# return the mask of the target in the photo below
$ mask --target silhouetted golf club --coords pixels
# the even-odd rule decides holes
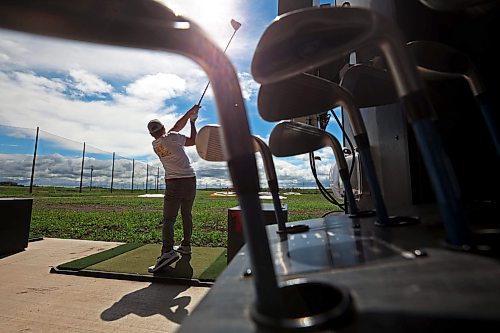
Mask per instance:
[[[316,68],[331,62],[359,49],[372,46],[377,47],[383,54],[394,81],[399,98],[404,105],[427,169],[440,209],[446,231],[447,242],[452,246],[460,248],[470,248],[470,230],[467,224],[458,183],[432,117],[432,106],[423,88],[423,83],[410,56],[397,27],[382,15],[368,9],[348,7],[335,8],[310,8],[298,10],[280,16],[266,29],[257,46],[252,63],[252,73],[256,81],[262,84],[268,84],[282,80]]]
[[[221,135],[222,134],[220,126],[216,125],[206,125],[199,130],[196,139],[196,148],[200,157],[207,161],[222,162],[227,160],[224,147],[225,145]],[[271,152],[265,142],[256,136],[253,136],[255,151],[260,153],[262,157],[266,176],[270,192],[271,192],[278,228],[281,232],[286,230],[285,220],[279,196],[279,189],[277,177]]]
[[[342,148],[338,140],[332,134],[313,126],[297,122],[285,121],[276,125],[271,132],[269,140],[269,147],[273,155],[280,157],[286,157],[309,153],[327,146],[331,147],[334,153],[339,169],[339,174],[344,184],[345,193],[348,203],[349,213],[355,215],[359,210],[356,203],[351,184],[349,174],[349,169],[344,156]]]
[[[259,113],[264,120],[274,121],[300,117],[327,112],[335,107],[342,106],[348,116],[361,160],[361,164],[366,176],[373,198],[379,225],[386,226],[407,224],[416,222],[415,218],[397,216],[388,216],[386,206],[383,198],[370,149],[368,135],[360,111],[349,92],[337,84],[314,75],[304,73],[288,79],[267,85],[261,85],[258,97],[258,107]]]
[[[435,80],[459,78],[466,80],[482,113],[485,122],[495,146],[498,156],[500,156],[500,133],[497,128],[490,97],[486,90],[478,72],[471,60],[462,52],[444,44],[438,42],[428,41],[415,41],[407,44],[407,46],[414,58],[422,77],[426,80]]]
[[[463,10],[467,9],[471,7],[482,5],[495,2],[495,0],[437,0],[420,0],[421,3],[430,8],[435,10],[444,11],[452,11]]]
[[[228,168],[242,209],[245,236],[251,261],[256,294],[256,308],[258,313],[282,319],[284,311],[283,295],[278,286],[263,220],[258,192],[259,188],[258,174],[253,145],[241,91],[236,73],[230,61],[196,23],[176,14],[168,8],[157,1],[150,0],[132,1],[110,0],[105,1],[93,0],[16,0],[0,2],[0,27],[4,28],[57,37],[104,44],[158,50],[181,54],[191,59],[203,68],[212,83],[222,130],[226,148]]]
[[[350,93],[357,107],[362,108],[377,106],[391,104],[399,102],[398,96],[394,86],[393,80],[387,70],[363,64],[356,64],[347,69],[341,79],[340,85]]]
[[[237,31],[241,26],[241,23],[240,23],[233,19],[231,19],[230,23],[234,30],[223,52],[225,54],[229,46]],[[210,84],[210,81],[209,81],[206,86],[197,104],[199,107]]]

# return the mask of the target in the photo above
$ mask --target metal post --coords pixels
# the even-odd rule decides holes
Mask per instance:
[[[90,192],[92,188],[93,172],[93,165],[91,165],[90,181]]]
[[[81,175],[79,191],[81,194],[82,190],[83,176],[84,166],[85,150],[85,143],[84,141],[83,146],[82,160],[81,169]]]
[[[112,194],[113,190],[113,186],[114,174],[115,156],[115,152],[113,152],[112,166],[111,181],[111,187],[110,191]]]
[[[156,184],[156,193],[158,193],[159,187],[159,166],[157,169]]]
[[[133,194],[134,186],[134,179],[135,165],[135,161],[133,158],[132,165],[132,174],[131,187],[131,191]]]
[[[36,136],[35,142],[33,159],[32,166],[31,174],[30,185],[29,193],[33,193],[32,192],[34,177],[35,165],[37,150],[38,141],[39,133],[39,127],[37,127]]]
[[[149,168],[147,167],[149,167],[147,163],[146,167],[147,165],[146,180],[145,189],[147,194],[148,188],[148,178],[149,174],[148,176]]]

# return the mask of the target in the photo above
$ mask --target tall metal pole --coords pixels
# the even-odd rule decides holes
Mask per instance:
[[[158,193],[159,187],[159,166],[157,169],[156,184],[156,193]]]
[[[90,180],[90,192],[92,188],[93,172],[93,165],[91,165]]]
[[[83,144],[83,145],[82,163],[81,164],[81,175],[79,191],[81,194],[82,190],[83,178],[84,166],[85,150],[85,141]]]
[[[111,181],[111,194],[113,191],[113,187],[114,173],[115,157],[115,152],[113,152],[112,162],[112,166]]]
[[[34,177],[35,165],[36,159],[37,149],[39,133],[39,127],[37,127],[36,133],[36,137],[35,142],[33,159],[32,166],[30,182],[30,186],[29,193],[33,193],[32,192]]]
[[[131,192],[133,192],[134,188],[134,177],[135,165],[135,161],[133,158],[132,165],[132,173],[131,188]]]
[[[148,167],[149,167],[147,163],[146,167],[147,166],[146,181],[146,187],[145,185],[146,192],[147,194],[148,188],[148,179],[149,173],[148,175],[149,170]]]

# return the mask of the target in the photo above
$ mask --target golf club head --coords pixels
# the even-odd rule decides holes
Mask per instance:
[[[430,8],[434,10],[443,11],[451,11],[464,10],[472,7],[496,2],[496,0],[420,0],[421,3]]]
[[[289,121],[285,121],[276,125],[273,129],[270,136],[269,144],[272,154],[279,157],[288,157],[308,153],[327,146],[331,147],[334,153],[338,166],[340,176],[344,184],[346,195],[351,213],[355,213],[359,212],[356,203],[349,177],[349,171],[345,157],[341,146],[339,142],[334,136],[327,132],[316,127],[301,123]]]
[[[271,132],[269,140],[269,146],[273,155],[280,157],[287,157],[299,155],[315,151],[324,147],[327,145],[323,131],[315,127],[301,123],[288,121],[284,121],[276,125]]]
[[[290,119],[295,119],[306,116],[324,113],[336,107],[343,106],[349,117],[351,126],[355,135],[365,133],[366,130],[358,108],[355,104],[351,95],[346,89],[335,83],[325,79],[307,73],[303,73],[285,80],[265,85],[261,85],[258,96],[258,109],[261,116],[264,120],[271,121],[276,121]]]
[[[360,108],[372,107],[377,106],[391,104],[398,102],[398,96],[394,86],[393,80],[387,70],[382,69],[367,65],[357,64],[352,66],[346,71],[341,80],[340,85],[349,91],[354,99],[354,103]]]
[[[222,162],[227,161],[227,155],[225,152],[225,147],[222,130],[219,125],[206,125],[198,131],[196,139],[196,149],[200,157],[207,161],[216,162]],[[259,152],[262,157],[267,180],[275,180],[277,179],[271,152],[267,144],[261,139],[255,136],[252,136],[255,152]]]
[[[476,96],[484,92],[484,88],[473,64],[466,54],[447,45],[438,42],[430,41],[415,41],[407,44],[407,47],[412,55],[419,70],[424,79],[434,80],[454,78],[465,78],[469,84],[474,95]]]
[[[271,132],[269,140],[269,147],[273,155],[280,157],[288,157],[312,152],[327,146],[331,147],[339,164],[339,170],[348,170],[344,155],[340,143],[334,136],[327,132],[316,127],[297,122],[289,121],[285,121],[276,125]]]
[[[45,35],[55,37],[111,45],[125,46],[152,49],[163,49],[169,44],[168,39],[175,41],[174,32],[200,30],[196,24],[181,16],[177,15],[167,7],[156,1],[138,1],[124,2],[116,0],[105,1],[77,0],[69,2],[58,0],[45,1],[41,0],[22,0],[18,1],[3,1],[0,5],[0,26],[4,28]],[[160,28],[163,32],[162,35],[170,38],[160,38],[159,34]],[[182,43],[177,43],[180,47]]]
[[[260,115],[264,120],[272,122],[302,117],[327,112],[333,108],[342,105],[343,101],[344,89],[330,81],[307,73],[302,73],[287,79],[269,84],[265,84],[261,85],[258,95],[258,110]]]
[[[222,131],[219,125],[206,125],[199,130],[196,137],[196,149],[200,157],[207,161],[216,162],[223,162],[227,161],[227,155],[225,152],[225,148]]]
[[[349,7],[331,7],[327,8],[306,8],[290,12],[278,17],[264,32],[255,50],[251,68],[254,79],[261,84],[267,84],[279,81],[311,70],[339,59],[354,51],[370,47],[378,47],[383,53],[391,68],[391,72],[399,97],[404,97],[415,91],[421,90],[423,85],[416,72],[416,68],[408,56],[401,33],[393,23],[381,15],[369,9]]]
[[[240,23],[237,21],[233,19],[231,19],[231,25],[236,32],[241,26],[241,23]]]

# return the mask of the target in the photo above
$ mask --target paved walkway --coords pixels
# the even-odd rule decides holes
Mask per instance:
[[[132,332],[174,332],[209,290],[209,288],[92,278],[49,273],[51,267],[116,246],[118,243],[46,238],[40,241],[30,242],[27,250],[0,259],[0,332],[117,332],[121,333]]]

